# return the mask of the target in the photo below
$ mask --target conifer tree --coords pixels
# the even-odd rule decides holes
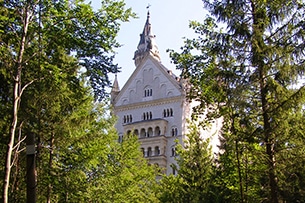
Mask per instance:
[[[192,86],[189,93],[189,97],[200,101],[202,103],[195,109],[198,114],[208,109],[208,116],[212,119],[223,116],[224,120],[223,131],[225,136],[223,142],[229,145],[232,151],[231,157],[235,156],[237,162],[241,160],[245,146],[251,146],[248,151],[253,159],[259,161],[259,171],[253,183],[256,189],[254,195],[262,201],[276,203],[282,201],[294,202],[303,199],[304,190],[295,190],[301,187],[304,174],[295,168],[304,157],[299,150],[303,150],[304,143],[303,122],[299,119],[304,116],[303,108],[304,102],[304,88],[301,80],[304,73],[304,36],[304,1],[263,1],[259,0],[241,1],[215,1],[203,0],[204,7],[208,10],[211,16],[207,17],[203,24],[194,22],[190,25],[199,35],[198,39],[188,40],[182,48],[182,53],[171,52],[172,59],[182,71],[183,77],[189,80]],[[235,171],[240,171],[239,179],[234,185],[239,188],[240,203],[247,201],[247,177],[242,175],[243,167],[240,161]],[[295,177],[297,185],[289,185],[292,189],[290,193],[286,190],[289,177]],[[247,164],[255,164],[252,160]],[[234,145],[238,147],[234,151]]]
[[[187,138],[184,142],[183,146],[180,144],[177,145],[177,165],[171,166],[177,170],[177,175],[171,175],[167,177],[163,177],[160,184],[160,189],[159,198],[161,202],[188,202],[192,203],[203,202],[215,202],[215,198],[213,196],[210,191],[212,184],[212,178],[214,171],[214,165],[213,156],[211,151],[211,147],[208,139],[202,139],[204,135],[200,134],[200,127],[198,128],[194,123],[190,125],[190,131],[187,135]]]

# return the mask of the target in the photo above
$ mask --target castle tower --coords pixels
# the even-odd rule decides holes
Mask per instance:
[[[177,76],[161,64],[159,52],[155,40],[156,36],[152,32],[152,27],[150,21],[150,14],[148,11],[146,22],[134,55],[134,60],[136,68],[120,92],[117,79],[116,77],[114,83],[111,93],[114,112],[118,117],[118,121],[116,127],[119,134],[119,140],[122,140],[125,134],[132,133],[138,136],[141,144],[141,149],[144,157],[148,159],[150,164],[157,164],[167,175],[176,173],[171,165],[176,163],[175,159],[176,139],[182,141],[186,132],[186,121],[190,114],[190,107],[188,102],[186,101],[184,88]]]
[[[152,33],[152,27],[150,21],[150,15],[149,10],[147,14],[147,19],[145,24],[144,27],[142,34],[140,34],[140,40],[136,50],[134,56],[135,65],[138,66],[146,56],[146,55],[150,55],[160,62],[160,60],[159,51],[155,41],[156,36]]]
[[[144,157],[148,159],[149,163],[158,165],[167,175],[177,173],[171,165],[176,164],[175,155],[176,157],[176,140],[178,140],[181,144],[186,137],[187,131],[187,120],[191,118],[191,110],[194,103],[190,103],[186,96],[186,90],[187,86],[176,76],[168,69],[162,65],[157,45],[155,40],[156,36],[152,33],[152,29],[150,21],[150,14],[148,11],[146,22],[142,34],[140,34],[140,40],[134,55],[134,60],[136,68],[121,90],[119,88],[117,78],[115,78],[113,88],[111,92],[113,109],[118,118],[116,126],[119,136],[119,140],[123,140],[123,136],[130,133],[137,135],[141,144],[141,150]],[[213,148],[217,145],[219,131],[218,130],[222,120],[218,120],[213,124],[212,128],[199,133],[202,138],[211,138]]]

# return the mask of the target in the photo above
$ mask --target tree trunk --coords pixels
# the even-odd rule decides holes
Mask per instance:
[[[8,203],[8,193],[10,177],[11,172],[12,156],[16,131],[16,128],[18,120],[18,113],[21,96],[22,92],[21,81],[22,66],[24,50],[25,50],[26,37],[28,29],[29,23],[31,17],[31,13],[29,11],[29,4],[27,4],[27,5],[24,9],[24,16],[22,16],[24,21],[23,28],[23,29],[19,51],[17,57],[16,70],[17,68],[16,74],[14,80],[15,80],[14,85],[14,95],[13,110],[12,112],[13,116],[11,125],[10,130],[10,136],[9,141],[7,147],[5,165],[5,170],[3,184],[3,194],[2,192],[3,203]]]
[[[275,158],[274,151],[273,149],[275,140],[273,139],[271,131],[270,119],[268,115],[268,109],[267,92],[265,79],[265,75],[261,69],[260,74],[260,81],[261,95],[262,111],[264,127],[264,140],[266,148],[267,160],[268,175],[270,191],[270,202],[273,203],[279,203],[278,199],[277,184],[275,172]]]
[[[240,203],[243,203],[244,201],[244,197],[243,184],[243,180],[241,170],[240,156],[239,147],[238,148],[239,143],[238,138],[239,140],[235,127],[235,117],[236,116],[232,115],[232,121],[231,132],[232,132],[235,137],[236,135],[235,142],[235,152],[237,164],[238,176],[240,198]]]
[[[49,175],[51,178],[52,173],[51,175],[53,164],[53,155],[54,139],[54,133],[52,133],[50,142],[50,146],[49,161]],[[48,186],[47,197],[47,203],[51,203],[51,197],[52,189],[52,185],[50,182]]]
[[[253,66],[257,68],[258,73],[259,89],[260,99],[262,111],[263,123],[263,128],[264,140],[266,148],[267,162],[269,185],[269,195],[270,203],[278,203],[277,183],[276,179],[275,170],[275,157],[273,149],[274,143],[275,141],[272,136],[271,122],[268,114],[269,108],[269,104],[267,98],[268,94],[267,83],[267,72],[264,60],[265,55],[264,51],[266,48],[263,37],[263,33],[265,32],[264,22],[263,24],[262,21],[266,13],[265,7],[261,8],[255,1],[251,1],[252,13],[253,22],[252,27],[253,31],[252,38],[252,62]]]
[[[8,203],[8,194],[9,184],[11,169],[11,162],[12,155],[16,129],[18,118],[18,110],[20,98],[19,96],[20,78],[19,71],[18,71],[14,87],[14,98],[13,115],[13,119],[10,130],[10,137],[9,142],[7,146],[6,156],[5,165],[5,173],[3,187],[3,192],[2,196],[3,200],[3,203]]]
[[[35,139],[33,134],[27,136],[26,145],[26,151],[27,157],[26,162],[27,160],[26,169],[26,173],[27,191],[27,203],[35,203],[36,201],[36,171],[35,152]]]
[[[240,202],[243,203],[244,201],[243,185],[243,181],[241,171],[240,157],[239,155],[238,140],[235,141],[236,152],[236,156],[238,167],[237,166],[238,170],[239,183],[240,195]]]

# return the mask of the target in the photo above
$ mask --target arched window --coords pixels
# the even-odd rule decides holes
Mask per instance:
[[[139,132],[137,128],[136,130],[135,128],[134,133],[136,136],[139,136]]]
[[[173,116],[173,109],[171,108],[167,109],[164,109],[163,112],[163,117],[168,117]]]
[[[128,123],[132,122],[132,115],[124,115],[123,119],[123,123]]]
[[[148,97],[152,96],[152,89],[150,88],[145,88],[144,91],[144,97]]]
[[[152,118],[152,112],[144,112],[143,115],[143,120],[151,120]]]
[[[144,148],[141,148],[141,151],[143,155],[144,158],[145,156],[145,152]]]
[[[147,137],[151,137],[153,135],[153,131],[151,127],[149,129],[148,127]]]
[[[142,138],[146,137],[146,133],[144,128],[142,128],[140,132],[140,138]]]
[[[158,125],[155,129],[155,136],[160,136],[161,134],[161,132],[159,127]]]
[[[152,151],[151,147],[148,147],[147,154],[148,157],[152,156]]]
[[[171,150],[171,156],[176,156],[176,150],[174,146]]]
[[[171,131],[171,135],[173,136],[177,136],[178,134],[178,129],[175,127],[173,127]]]
[[[160,154],[160,149],[157,145],[155,148],[155,156],[161,155]]]

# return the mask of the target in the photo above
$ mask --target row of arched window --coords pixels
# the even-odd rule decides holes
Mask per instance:
[[[146,150],[143,148],[141,148],[142,154],[143,152],[143,157],[148,157],[157,156],[161,155],[161,151],[159,147],[160,146],[155,146],[154,148],[150,147],[149,146]]]
[[[152,96],[152,89],[145,89],[144,92],[144,97],[148,97]]]
[[[151,120],[152,118],[152,112],[144,112],[143,115],[143,120]]]
[[[132,121],[132,115],[124,115],[123,119],[123,123],[131,123]]]
[[[150,127],[147,129],[142,128],[140,131],[137,129],[136,129],[132,132],[136,135],[140,137],[138,138],[144,138],[148,137],[159,136],[161,135],[161,130],[159,126],[157,126],[153,129],[154,128]],[[178,129],[177,127],[173,127],[171,131],[171,136],[178,136]],[[128,134],[132,133],[130,130],[126,133]]]
[[[141,148],[141,150],[143,154],[144,157],[158,156],[161,155],[161,151],[159,147],[160,146],[155,146],[154,148],[150,147],[148,147],[145,151],[145,148]],[[176,150],[176,149],[174,146],[171,150],[171,156],[174,157],[177,155]]]
[[[153,129],[152,127],[146,128],[148,129],[143,128],[139,131],[138,129],[134,129],[133,132],[131,130],[127,131],[127,134],[131,134],[132,133],[140,138],[145,138],[149,137],[160,136],[161,134],[161,130],[159,126],[157,126]]]
[[[163,112],[163,117],[172,117],[173,115],[173,109],[171,108],[167,109],[164,109]],[[152,118],[152,112],[144,112],[142,116],[142,120],[151,120]],[[133,120],[132,115],[124,115],[123,119],[123,123],[129,123],[133,122]]]
[[[164,109],[163,112],[163,117],[169,117],[173,116],[173,109],[171,108],[167,109]]]

